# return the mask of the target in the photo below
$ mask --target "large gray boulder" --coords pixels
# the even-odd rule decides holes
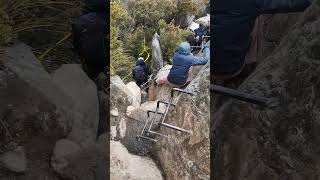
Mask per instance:
[[[131,93],[127,86],[124,83],[119,76],[112,76],[110,79],[110,108],[111,110],[117,108],[118,108],[120,112],[125,112],[128,106],[134,104],[134,98],[133,98]]]
[[[108,179],[108,173],[107,169],[108,165],[108,158],[109,152],[107,146],[107,137],[105,138],[99,138],[100,140],[96,143],[92,145],[80,149],[77,145],[67,140],[62,140],[58,142],[55,148],[55,152],[52,164],[55,168],[56,172],[58,172],[63,178],[73,180],[104,180]]]
[[[27,167],[27,162],[25,153],[25,149],[23,147],[19,147],[14,150],[15,151],[10,151],[0,155],[0,166],[4,167],[11,171],[18,173],[23,173],[26,171]]]
[[[99,121],[99,103],[97,93],[97,88],[93,81],[90,80],[85,73],[78,64],[68,64],[64,65],[55,72],[53,76],[53,80],[56,85],[63,90],[63,92],[71,98],[70,100],[74,105],[73,111],[74,111],[75,118],[72,125],[72,129],[69,135],[70,139],[84,146],[94,143],[97,136],[98,125]]]
[[[58,141],[57,141],[53,151],[53,155],[51,161],[51,165],[57,173],[62,173],[64,168],[66,168],[69,164],[68,160],[66,158],[67,156],[80,150],[81,148],[79,145],[72,141],[67,139],[62,139]]]
[[[4,67],[5,76],[1,76],[5,79],[5,85],[0,90],[0,116],[10,115],[10,111],[14,111],[16,116],[7,118],[16,118],[16,120],[10,120],[10,122],[22,123],[23,121],[27,121],[28,116],[34,116],[32,123],[40,129],[46,134],[56,138],[67,134],[71,127],[74,119],[74,112],[72,112],[73,104],[70,100],[72,98],[69,96],[53,82],[50,76],[43,68],[40,63],[33,54],[30,48],[24,44],[18,44],[9,48],[3,49],[1,53],[1,62],[5,68]],[[16,127],[18,125],[10,124],[11,127]]]
[[[211,163],[214,168],[213,179],[245,179],[249,180],[262,179],[270,179],[275,180],[290,179],[294,180],[315,179],[320,178],[319,137],[320,122],[319,118],[320,106],[319,96],[320,88],[319,84],[320,38],[320,1],[316,0],[296,21],[297,22],[293,27],[282,39],[280,44],[270,56],[259,64],[256,70],[240,87],[241,91],[270,98],[270,107],[264,108],[234,100],[227,101],[213,115],[212,136],[211,142],[214,146],[211,159]]]
[[[163,180],[163,178],[161,174],[161,172],[156,165],[150,158],[138,156],[130,154],[127,150],[120,142],[114,141],[110,141],[110,178],[113,179],[119,179],[140,180]]]
[[[139,107],[141,104],[141,90],[138,85],[134,82],[130,82],[126,84],[126,86],[130,93],[130,95],[133,99],[133,101],[132,106],[137,107]]]
[[[49,167],[51,154],[56,141],[68,135],[71,130],[73,122],[76,118],[74,110],[74,104],[72,98],[53,82],[51,77],[43,68],[32,52],[31,48],[24,44],[16,44],[11,47],[0,50],[0,75],[1,79],[0,92],[0,108],[1,128],[0,135],[1,139],[0,148],[0,152],[13,152],[18,146],[23,146],[28,164],[27,169],[24,174],[19,175],[19,179],[43,179],[47,177],[55,179],[57,175],[53,173],[53,170]],[[0,173],[4,179],[15,179],[17,175],[13,173],[6,173],[1,167]]]

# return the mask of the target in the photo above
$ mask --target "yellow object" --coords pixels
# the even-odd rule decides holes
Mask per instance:
[[[141,56],[145,53],[147,53],[147,57],[145,58],[144,62],[147,62],[149,60],[150,56],[149,52],[148,54],[148,49],[145,42],[145,38],[144,36],[143,48],[142,52],[138,55]]]

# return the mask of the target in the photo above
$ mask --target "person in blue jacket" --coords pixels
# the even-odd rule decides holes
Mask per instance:
[[[286,13],[293,12],[300,12],[305,10],[310,5],[312,0],[236,0],[215,0],[213,8],[213,25],[212,29],[213,47],[213,56],[210,71],[211,69],[211,74],[214,79],[230,79],[240,74],[245,65],[245,60],[246,54],[250,46],[250,34],[254,26],[255,20],[259,15],[264,14]]]
[[[203,65],[207,63],[210,58],[210,41],[204,45],[204,50],[203,48],[204,53],[203,56],[196,56],[192,55],[191,51],[191,47],[189,43],[187,42],[182,42],[178,47],[173,57],[173,62],[172,67],[168,75],[164,77],[161,77],[155,81],[157,84],[161,84],[166,83],[174,87],[182,87],[184,86],[191,81],[191,67],[195,65]]]

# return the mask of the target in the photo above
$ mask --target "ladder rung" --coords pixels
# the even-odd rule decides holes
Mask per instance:
[[[153,134],[164,137],[169,138],[169,137],[170,136],[166,135],[153,131],[148,131],[147,133]]]
[[[156,113],[156,111],[152,111],[151,110],[147,111],[148,118],[149,116],[150,118],[149,114],[152,113]],[[157,114],[163,115],[165,114],[161,112],[157,112]]]
[[[174,126],[166,123],[160,123],[160,125],[165,127],[173,129],[178,131],[187,133],[192,134],[192,131],[190,130],[188,130]]]
[[[159,104],[162,103],[168,105],[169,103],[167,102],[163,101],[159,101],[158,100],[157,107],[159,107]],[[170,103],[171,106],[174,106],[175,108],[176,104]]]
[[[138,135],[137,138],[138,140],[143,139],[148,140],[155,143],[157,142],[157,140],[152,138],[147,137]]]
[[[173,97],[173,92],[177,91],[176,92],[184,93],[190,95],[194,95],[194,93],[192,92],[177,88],[173,88],[171,92],[171,97]]]

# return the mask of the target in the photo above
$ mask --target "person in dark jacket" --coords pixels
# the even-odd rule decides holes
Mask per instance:
[[[73,37],[73,46],[80,56],[82,65],[85,72],[86,72],[90,79],[96,80],[98,76],[101,72],[105,72],[108,64],[107,59],[107,34],[106,9],[107,3],[103,0],[84,0],[85,5],[84,7],[83,14],[79,17],[78,17],[72,25]]]
[[[205,35],[206,31],[206,27],[202,24],[201,24],[198,26],[200,27],[194,30],[195,34],[194,38],[195,40],[196,46],[200,46],[202,42],[203,36]]]
[[[212,69],[214,79],[229,79],[238,75],[242,70],[245,64],[245,59],[247,52],[250,47],[250,34],[254,26],[255,19],[262,14],[270,14],[279,13],[298,12],[303,11],[311,4],[311,0],[243,0],[239,1],[233,0],[215,0],[214,5],[213,18],[213,47],[214,51],[211,66],[211,71]]]
[[[133,70],[132,72],[134,80],[135,80],[136,84],[140,87],[140,86],[148,81],[148,75],[150,75],[151,74],[149,68],[145,63],[143,58],[141,57],[139,57],[136,63],[136,65]]]
[[[182,87],[191,81],[191,67],[195,65],[203,65],[207,63],[210,58],[210,41],[204,45],[204,50],[203,48],[204,53],[203,56],[193,56],[191,53],[191,48],[189,43],[187,42],[182,42],[179,46],[174,55],[172,68],[170,70],[169,74],[156,80],[156,84],[161,84],[166,83],[174,87]]]

